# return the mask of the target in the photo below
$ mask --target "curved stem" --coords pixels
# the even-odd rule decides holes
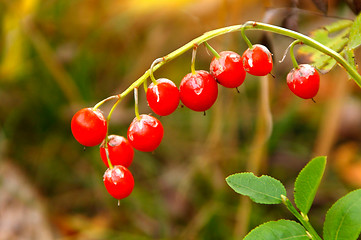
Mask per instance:
[[[298,44],[303,42],[299,40],[296,40],[292,42],[290,46],[290,55],[293,65],[294,68],[297,69],[299,68],[299,66],[295,57],[294,52],[294,47],[297,43]]]
[[[114,95],[112,96],[111,96],[102,100],[96,104],[93,108],[93,110],[96,110],[98,108],[104,103],[110,100],[114,99],[119,98],[119,95]]]
[[[308,219],[307,215],[302,215],[298,212],[290,201],[286,196],[282,195],[281,196],[282,200],[284,204],[287,208],[300,222],[309,233],[312,237],[312,239],[318,240],[322,240],[321,238],[315,230],[308,220]]]
[[[113,166],[110,160],[109,156],[109,152],[107,142],[106,140],[105,151],[107,160],[109,168],[112,169],[113,169]],[[107,140],[107,137],[106,138]]]
[[[157,64],[153,68],[153,72],[160,68],[165,64],[176,58],[192,48],[196,45],[197,46],[202,43],[221,35],[233,32],[249,30],[261,30],[275,33],[297,39],[301,41],[305,44],[310,46],[330,56],[336,60],[349,74],[358,85],[361,88],[361,77],[357,71],[339,54],[333,50],[311,38],[307,36],[297,32],[287,29],[269,24],[262,23],[258,22],[250,21],[244,24],[240,25],[235,25],[227,27],[217,29],[209,31],[198,37],[172,52],[162,58],[163,61]],[[149,76],[151,70],[148,70],[139,78],[120,94],[120,97],[123,98],[137,87],[139,87]],[[248,37],[244,39],[247,42]],[[242,36],[245,36],[244,32]]]
[[[134,106],[135,110],[135,114],[137,118],[138,119],[140,120],[141,119],[139,114],[138,99],[138,88],[136,88],[138,87],[134,88],[134,93],[135,107]]]
[[[153,74],[153,69],[154,65],[163,61],[163,58],[157,58],[157,59],[153,61],[149,70],[150,77],[154,85],[158,84],[157,83],[157,82]]]
[[[195,67],[196,52],[197,52],[198,45],[195,44],[193,48],[192,56],[191,65],[191,72],[192,74],[196,74]]]
[[[252,49],[253,47],[252,43],[250,41],[245,34],[245,28],[246,24],[244,24],[241,29],[241,33],[242,37],[246,43],[249,49]]]
[[[143,85],[145,93],[147,93],[148,88],[146,80],[145,82],[144,80]]]
[[[114,111],[114,110],[121,100],[121,99],[120,95],[115,95],[110,99],[117,97],[118,99],[114,104],[111,109],[109,113],[108,114],[106,123],[107,125],[107,130],[105,139],[103,144],[104,144],[105,151],[108,164],[110,169],[113,169],[113,166],[111,162],[109,157],[108,144],[109,139],[108,138],[109,124],[111,117],[111,116]]]
[[[219,53],[213,48],[207,43],[209,42],[204,42],[204,44],[207,48],[216,58],[217,59],[221,58],[220,57]]]
[[[345,69],[357,84],[361,88],[361,77],[357,70],[350,65],[340,54],[326,46],[315,40],[307,36],[297,32],[291,30],[276,26],[264,23],[249,21],[244,24],[245,29],[259,30],[263,30],[279,34],[293,38],[301,41],[305,44],[312,47],[329,56],[335,59],[338,63],[340,65]]]
[[[118,99],[114,104],[111,109],[107,117],[107,122],[109,122],[111,118],[111,116],[114,111],[114,110],[119,103],[122,99],[119,94],[118,96],[117,94]]]

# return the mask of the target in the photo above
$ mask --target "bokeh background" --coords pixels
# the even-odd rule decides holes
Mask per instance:
[[[39,240],[110,239],[240,239],[252,228],[266,221],[292,217],[283,206],[266,206],[253,204],[230,189],[224,180],[229,174],[245,171],[270,175],[282,181],[292,197],[293,182],[301,168],[314,156],[328,155],[327,169],[309,216],[315,227],[321,233],[326,210],[338,199],[351,190],[361,187],[361,89],[352,81],[348,81],[346,72],[338,66],[321,76],[321,88],[314,102],[297,98],[288,90],[285,78],[292,65],[288,56],[279,64],[291,40],[283,36],[248,31],[247,35],[253,43],[264,43],[272,50],[275,64],[273,74],[276,78],[248,76],[239,90],[219,88],[219,97],[215,105],[205,115],[180,107],[172,116],[160,117],[166,132],[162,144],[154,153],[135,152],[135,159],[130,169],[135,179],[135,187],[131,196],[117,203],[107,192],[103,185],[102,176],[106,169],[100,158],[98,147],[84,148],[73,139],[70,129],[71,116],[80,108],[93,106],[100,100],[123,91],[149,68],[154,59],[164,56],[207,31],[252,20],[261,21],[297,30],[305,34],[341,18],[353,19],[360,10],[360,1],[324,0],[157,0],[120,1],[106,0],[1,0],[0,5],[0,235],[1,240],[35,239]],[[134,101],[131,93],[117,106],[110,123],[110,134],[126,135],[127,128],[134,117]],[[187,52],[155,72],[155,76],[172,79],[177,85],[190,70],[191,52]],[[208,41],[217,51],[232,50],[241,53],[247,48],[239,33],[232,33]],[[211,57],[202,45],[197,52],[196,68],[208,70]],[[140,91],[140,113],[151,113],[144,96],[144,91]],[[101,106],[101,110],[107,115],[112,105],[111,101]],[[356,50],[356,60],[360,61],[360,50]],[[307,62],[307,58],[298,59]]]

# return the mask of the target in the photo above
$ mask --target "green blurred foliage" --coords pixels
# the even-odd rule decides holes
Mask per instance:
[[[341,69],[336,68],[322,77],[321,89],[315,103],[298,99],[291,94],[285,83],[285,77],[291,66],[289,58],[279,63],[290,40],[280,36],[271,36],[256,32],[247,33],[252,42],[261,42],[268,36],[267,41],[274,54],[275,78],[257,78],[249,75],[239,91],[220,88],[219,98],[213,108],[205,115],[181,107],[170,116],[160,118],[165,129],[164,141],[154,153],[136,152],[134,162],[130,169],[135,177],[135,189],[130,197],[121,201],[119,206],[107,193],[101,181],[105,168],[100,158],[98,147],[84,149],[73,139],[70,129],[70,121],[73,114],[81,108],[95,105],[100,100],[124,90],[150,67],[153,60],[167,54],[208,30],[252,20],[267,21],[276,25],[297,26],[302,33],[330,23],[335,19],[312,13],[317,10],[312,1],[302,1],[297,7],[304,10],[294,12],[293,1],[180,0],[174,1],[111,1],[79,0],[73,1],[5,0],[0,3],[1,38],[0,45],[0,169],[3,162],[10,162],[24,174],[44,204],[46,218],[56,239],[233,239],[260,223],[285,217],[286,212],[282,207],[268,208],[255,205],[245,217],[250,219],[249,224],[241,224],[242,202],[227,185],[224,178],[233,173],[252,170],[252,162],[257,155],[256,174],[266,173],[276,177],[286,184],[292,182],[301,168],[314,155],[329,155],[330,162],[339,162],[336,157],[350,152],[344,144],[352,142],[359,146],[361,138],[359,120],[361,105],[360,91]],[[310,218],[319,224],[316,228],[321,229],[322,220],[319,216],[340,196],[361,183],[345,177],[360,159],[361,153],[356,150],[342,168],[333,169],[332,164],[316,200],[316,204],[310,212]],[[133,98],[131,93],[117,108],[110,123],[110,134],[125,135],[129,124],[134,117]],[[168,77],[178,84],[190,70],[191,51],[169,63],[155,73],[155,77]],[[260,87],[265,80],[269,82],[270,106],[272,117],[272,133],[266,142],[257,143],[257,136],[267,133],[259,124],[263,118]],[[232,33],[210,41],[213,47],[219,51],[228,49],[241,53],[247,48],[240,35]],[[353,19],[352,14],[345,3],[333,1],[329,9],[330,14]],[[211,57],[201,45],[197,55],[196,68],[207,70]],[[151,113],[145,99],[144,92],[140,92],[140,112]],[[106,115],[109,111],[112,103],[107,103],[101,107]],[[2,186],[8,181],[0,177]]]

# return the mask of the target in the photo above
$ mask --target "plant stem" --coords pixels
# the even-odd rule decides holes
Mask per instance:
[[[290,51],[290,55],[293,65],[294,68],[297,69],[299,68],[299,66],[295,57],[294,52],[294,47],[296,44],[303,43],[299,40],[296,40],[291,43],[289,51]]]
[[[297,39],[301,41],[305,44],[312,47],[329,56],[333,58],[346,70],[360,88],[361,86],[361,77],[357,70],[350,65],[341,55],[328,47],[309,37],[300,33],[291,30],[276,26],[268,24],[250,21],[244,24],[245,29],[259,30],[263,30],[276,33],[282,35]]]
[[[134,89],[134,93],[135,107],[134,105],[135,110],[135,114],[138,120],[140,120],[141,119],[139,113],[139,109],[138,104],[139,106],[138,101],[138,89],[136,86]]]
[[[333,50],[311,38],[303,34],[287,29],[269,24],[262,23],[258,22],[250,21],[242,25],[235,25],[217,29],[209,31],[198,37],[172,52],[162,58],[163,61],[156,64],[153,68],[153,72],[160,68],[165,64],[176,58],[192,48],[201,44],[202,43],[219,36],[225,34],[233,32],[248,30],[262,30],[275,33],[299,40],[305,44],[312,47],[333,58],[346,70],[360,88],[361,86],[361,77],[357,70],[352,67],[342,56]],[[121,99],[128,94],[135,88],[140,86],[149,76],[151,70],[148,70],[139,78],[134,82],[125,90],[120,94]]]
[[[145,82],[144,80],[143,85],[145,93],[147,93],[148,88],[146,80]]]
[[[104,103],[108,101],[113,99],[120,98],[120,95],[114,95],[112,96],[111,96],[102,100],[96,104],[93,108],[93,110],[96,110],[98,108]]]
[[[150,77],[154,85],[158,84],[157,83],[157,82],[153,74],[153,69],[154,65],[163,61],[163,58],[157,58],[157,59],[153,61],[149,70]]]
[[[110,111],[108,114],[106,123],[107,125],[107,130],[105,139],[103,145],[104,143],[104,147],[108,164],[110,169],[113,169],[113,166],[111,162],[109,156],[108,145],[109,137],[108,139],[109,124],[111,117],[111,116],[114,111],[114,110],[121,100],[120,95],[115,95],[107,98],[95,105],[93,109],[95,109],[99,107],[102,104],[108,100],[112,99],[116,97],[119,99],[115,102]]]
[[[244,24],[243,26],[242,24],[241,33],[242,37],[246,43],[249,49],[252,49],[253,47],[252,43],[250,41],[245,34],[245,28],[246,24]]]
[[[307,221],[305,217],[304,217],[295,209],[293,205],[287,197],[283,195],[281,195],[283,203],[287,208],[300,222],[310,234],[312,237],[312,239],[318,240],[322,240],[321,238],[310,223],[311,222]]]
[[[211,50],[211,52],[216,58],[217,59],[221,58],[220,57],[219,53],[206,42],[204,42],[205,45],[210,52]]]
[[[198,45],[194,45],[192,54],[191,65],[191,72],[193,75],[196,74],[195,67],[196,51],[197,52]]]
[[[106,139],[105,151],[108,164],[109,168],[112,169],[113,169],[113,166],[110,160],[109,155],[108,147],[107,142],[108,142]],[[108,135],[106,138],[107,140]]]
[[[107,117],[107,122],[109,122],[111,118],[111,116],[114,110],[121,100],[122,98],[121,99],[120,95],[115,95],[119,98],[118,99],[114,104],[111,109]]]

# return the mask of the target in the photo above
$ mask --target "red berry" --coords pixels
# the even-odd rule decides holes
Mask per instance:
[[[121,165],[127,168],[130,166],[133,160],[134,155],[134,151],[128,140],[122,136],[114,135],[109,135],[108,137],[108,141],[107,146],[110,160],[112,165]],[[107,158],[105,150],[105,142],[104,140],[102,144],[100,147],[100,152],[101,158],[106,166],[109,167]]]
[[[170,114],[176,110],[179,104],[179,91],[176,85],[170,80],[163,78],[156,80],[157,84],[151,83],[147,91],[146,97],[150,108],[157,114],[161,116],[165,116]]]
[[[127,136],[130,143],[134,148],[140,151],[146,152],[150,152],[155,150],[160,144],[162,140],[164,132],[163,127],[160,121],[154,117],[149,115],[142,114],[139,119],[136,117],[129,126]]]
[[[301,64],[298,69],[294,68],[288,73],[287,78],[287,82],[288,86],[293,93],[299,97],[303,98],[304,99],[310,99],[316,96],[317,93],[319,89],[320,79],[319,75],[316,69],[312,66],[308,64]]]
[[[245,71],[252,75],[258,76],[262,76],[266,75],[270,73],[273,67],[273,64],[272,55],[268,49],[264,46],[259,44],[255,44],[252,48],[248,48],[243,54],[242,59],[243,57],[243,64]]]
[[[130,195],[134,187],[134,179],[131,173],[128,169],[123,166],[119,165],[115,165],[113,169],[108,168],[105,172],[103,177],[103,181],[106,188],[110,195],[117,199],[121,199],[125,198]]]
[[[200,111],[200,112],[208,110],[215,102],[217,98],[218,94],[218,86],[216,81],[212,75],[208,72],[203,70],[199,70],[194,74],[190,73],[185,76],[182,80],[180,86],[180,99],[184,105],[192,110],[196,111]]]
[[[214,57],[211,62],[210,67],[210,72],[222,86],[229,88],[235,88],[240,86],[244,82],[246,75],[246,73],[243,67],[242,59],[240,55],[234,52],[230,51],[224,51],[219,54],[220,58]]]
[[[91,108],[83,108],[76,113],[73,117],[71,121],[71,127],[72,133],[76,140],[81,144],[89,147],[97,145],[101,143],[105,137],[107,132],[107,124],[106,120],[100,110],[97,109],[95,110]]]

